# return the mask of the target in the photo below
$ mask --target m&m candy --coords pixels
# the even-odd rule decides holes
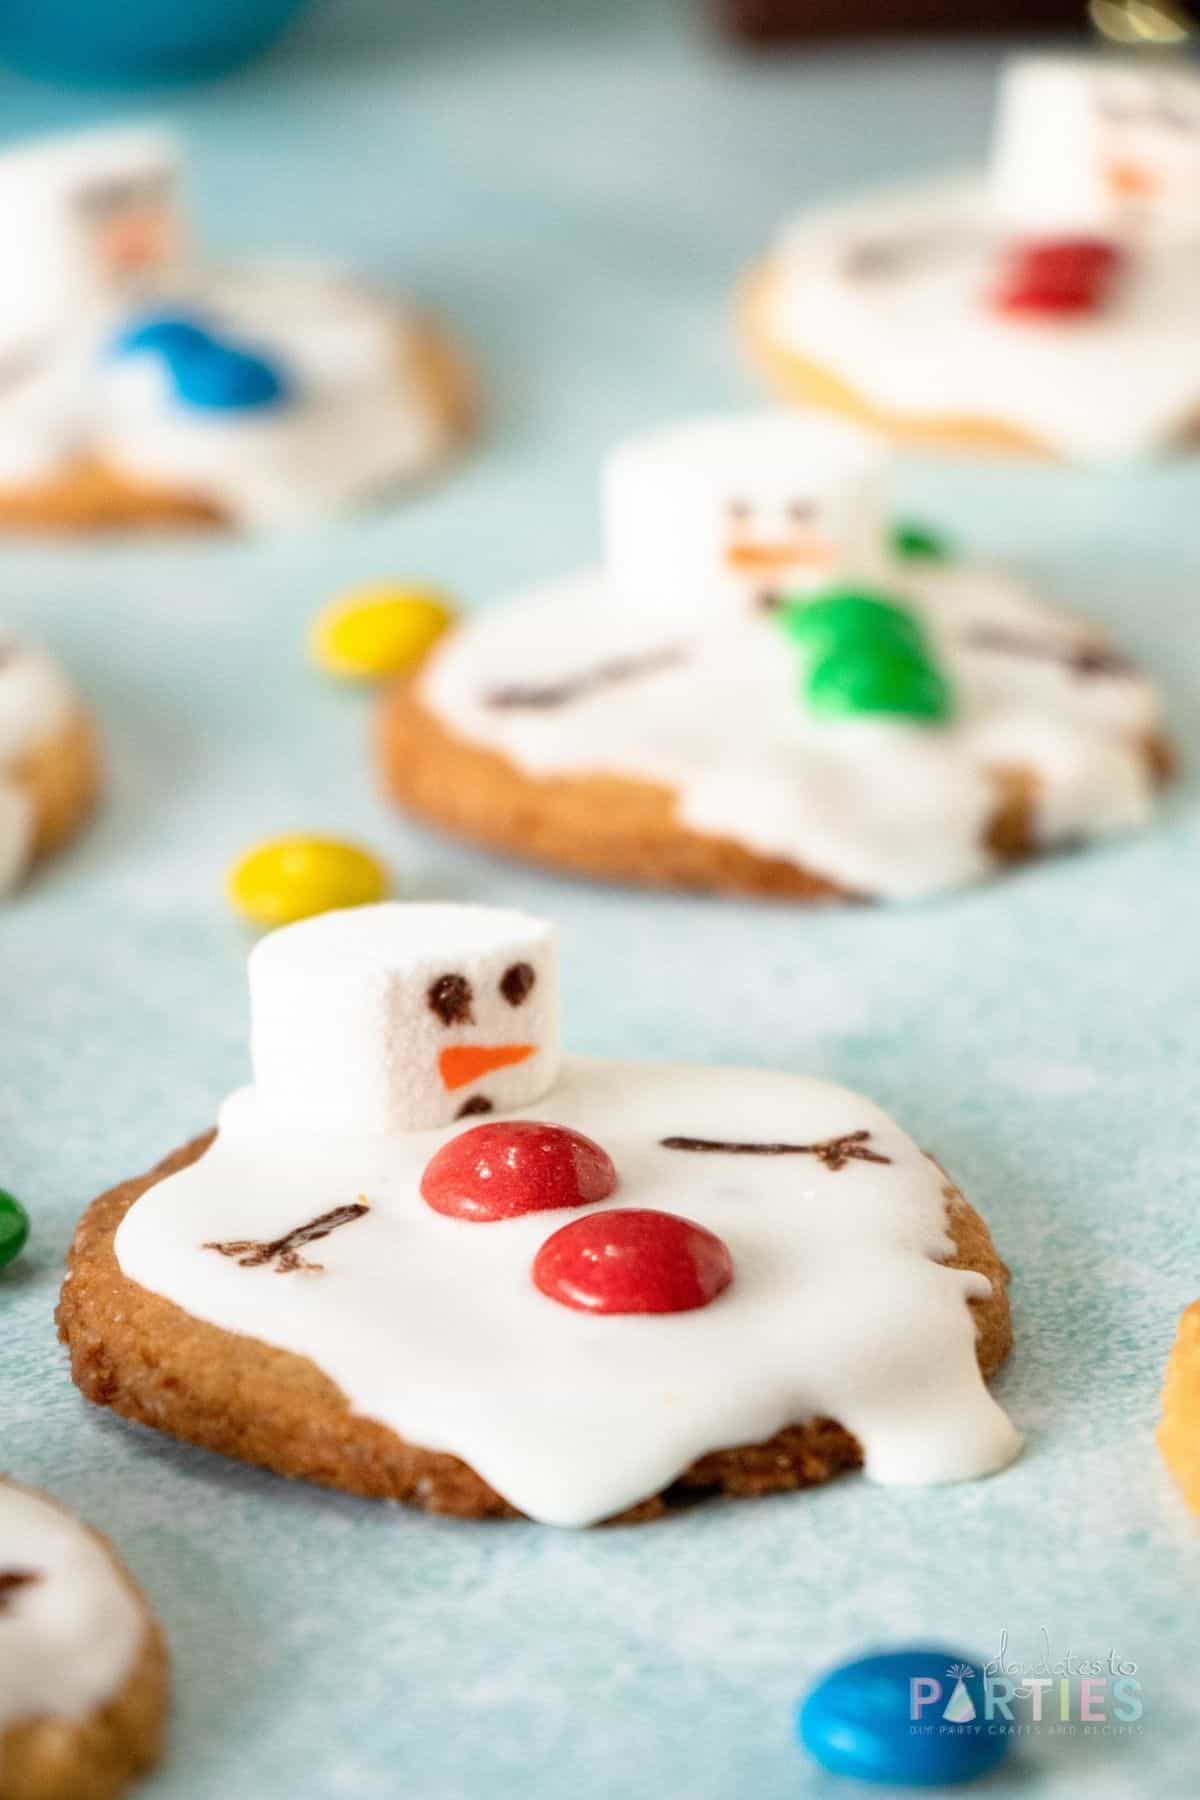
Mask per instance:
[[[890,541],[893,554],[903,560],[938,562],[947,560],[951,554],[951,547],[948,539],[941,533],[920,521],[903,519],[895,521],[891,528]]]
[[[934,723],[944,720],[950,712],[949,689],[939,670],[922,656],[899,648],[887,648],[862,655],[840,651],[832,653],[811,670],[807,686],[808,703],[814,711],[826,714],[868,714],[897,715]]]
[[[926,633],[915,613],[892,595],[860,587],[834,587],[808,600],[787,602],[779,617],[784,631],[799,650],[803,663],[803,694],[812,712],[825,716],[879,715],[904,717],[929,724],[945,721],[952,711],[952,694]]]
[[[650,1209],[620,1209],[593,1213],[559,1229],[545,1241],[535,1257],[532,1270],[534,1283],[544,1295],[572,1309],[600,1314],[667,1313],[693,1310],[715,1300],[733,1280],[733,1262],[725,1243],[715,1234],[687,1218]]]
[[[310,633],[310,652],[315,663],[328,673],[345,680],[368,681],[404,673],[416,667],[454,620],[454,611],[438,591],[424,586],[382,583],[355,589],[333,600],[317,615]]]
[[[0,1269],[12,1262],[20,1253],[28,1240],[30,1225],[28,1213],[18,1200],[8,1190],[0,1189]]]
[[[1116,243],[1102,238],[1066,237],[1015,245],[1008,254],[1002,276],[991,298],[996,311],[1010,315],[1062,319],[1096,312],[1104,306],[1125,263],[1124,253]]]
[[[972,1781],[988,1773],[1010,1752],[1012,1741],[1004,1711],[990,1718],[981,1662],[952,1649],[918,1644],[863,1656],[835,1667],[813,1686],[797,1711],[797,1734],[802,1745],[823,1767],[834,1774],[898,1786],[932,1787]]]
[[[420,1193],[430,1207],[441,1213],[478,1222],[510,1218],[529,1212],[578,1206],[607,1199],[617,1187],[617,1174],[611,1159],[601,1146],[575,1130],[523,1119],[479,1125],[448,1141],[431,1159],[422,1177]]]
[[[317,836],[295,835],[262,842],[240,857],[228,871],[226,893],[232,907],[256,925],[276,927],[326,911],[374,903],[385,897],[389,884],[383,865],[369,852],[351,843]]]

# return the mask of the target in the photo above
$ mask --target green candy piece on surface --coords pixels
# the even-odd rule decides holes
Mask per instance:
[[[890,597],[865,589],[847,587],[830,589],[808,601],[787,603],[782,623],[788,635],[807,652],[819,659],[841,648],[907,649],[918,656],[926,651],[926,638],[919,623],[909,610]]]
[[[864,655],[858,645],[828,654],[809,671],[805,694],[813,711],[828,715],[890,715],[938,724],[949,719],[952,709],[949,685],[933,663],[905,648],[877,649]]]
[[[10,1192],[0,1189],[0,1269],[16,1258],[24,1247],[29,1235],[30,1225],[29,1217],[25,1209]]]
[[[951,556],[951,547],[948,539],[934,529],[916,521],[900,520],[894,523],[891,530],[891,546],[894,554],[902,560],[920,560],[943,561]]]

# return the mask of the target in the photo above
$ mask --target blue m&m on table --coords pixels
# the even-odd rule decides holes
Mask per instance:
[[[800,1743],[827,1771],[865,1781],[915,1787],[936,1787],[975,1780],[993,1770],[1011,1750],[1010,1728],[1001,1708],[991,1717],[980,1661],[953,1649],[922,1645],[873,1653],[836,1666],[813,1686],[799,1708],[796,1727]]]

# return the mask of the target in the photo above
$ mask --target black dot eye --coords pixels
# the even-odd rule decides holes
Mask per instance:
[[[429,987],[427,997],[430,1008],[447,1027],[456,1024],[474,1023],[472,1007],[473,993],[469,981],[459,973],[448,973],[440,976]]]
[[[519,1006],[525,1001],[536,983],[536,972],[528,962],[519,962],[510,966],[505,972],[500,982],[500,991],[504,999],[513,1007]]]
[[[786,516],[791,523],[796,524],[809,522],[815,516],[816,510],[814,503],[801,500],[793,500],[786,506]]]
[[[751,508],[748,502],[743,499],[731,499],[727,505],[727,514],[730,520],[736,523],[744,523],[750,518]]]

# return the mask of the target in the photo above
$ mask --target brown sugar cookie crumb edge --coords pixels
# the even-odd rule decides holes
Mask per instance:
[[[409,1443],[385,1426],[354,1413],[340,1389],[307,1358],[207,1324],[123,1276],[115,1255],[114,1236],[127,1211],[149,1187],[197,1160],[213,1140],[211,1132],[178,1150],[147,1174],[122,1183],[93,1202],[77,1228],[57,1314],[60,1336],[69,1348],[73,1378],[85,1397],[122,1415],[213,1451],[362,1496],[407,1501],[431,1511],[465,1517],[521,1515],[458,1457]],[[749,1497],[814,1485],[863,1462],[859,1444],[838,1422],[823,1418],[787,1427],[765,1443],[715,1450],[694,1462],[668,1489],[623,1512],[615,1522],[628,1523],[659,1517],[672,1506],[709,1493]],[[1006,1267],[995,1251],[987,1227],[948,1179],[945,1190],[955,1251],[946,1266],[979,1271],[993,1284],[989,1297],[969,1302],[976,1323],[978,1360],[985,1378],[992,1378],[1012,1346]]]

